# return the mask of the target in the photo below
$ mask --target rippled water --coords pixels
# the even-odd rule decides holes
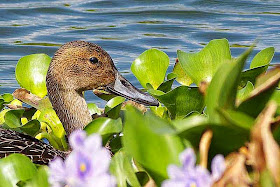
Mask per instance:
[[[15,79],[14,70],[18,59],[22,56],[34,53],[45,53],[52,56],[61,44],[74,40],[84,40],[96,43],[103,47],[110,54],[119,70],[136,86],[141,86],[130,71],[130,63],[145,50],[152,47],[161,49],[170,55],[171,67],[174,63],[177,49],[188,51],[197,51],[212,39],[219,38],[227,38],[232,46],[232,53],[234,57],[244,51],[244,47],[251,45],[255,39],[259,41],[254,53],[266,47],[274,46],[277,52],[274,57],[273,63],[280,63],[280,0],[185,0],[136,0],[132,1],[112,0],[38,0],[0,0],[0,93],[10,92],[19,87]],[[105,103],[90,93],[86,93],[87,100],[103,105]]]

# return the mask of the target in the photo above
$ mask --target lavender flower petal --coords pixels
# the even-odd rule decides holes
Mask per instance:
[[[74,149],[82,149],[84,147],[84,143],[86,139],[87,136],[85,131],[79,130],[77,130],[73,132],[69,138],[69,142],[73,150]]]
[[[165,180],[162,184],[161,186],[164,187],[186,187],[187,186],[185,182],[184,181],[174,180]]]
[[[181,162],[183,165],[184,170],[190,170],[194,168],[195,167],[196,157],[195,153],[194,153],[193,149],[189,148],[188,148],[182,152],[179,156],[179,158]]]
[[[54,187],[54,186],[58,187],[66,185],[65,184],[66,175],[65,172],[65,166],[62,159],[59,157],[58,157],[51,161],[49,165],[50,172],[49,183]]]
[[[95,177],[96,178],[93,178],[86,183],[85,186],[86,187],[114,187],[116,186],[116,181],[115,177],[112,176],[108,174],[103,174],[103,175]]]
[[[225,161],[224,157],[221,155],[216,155],[213,159],[211,164],[212,176],[213,181],[216,181],[220,179],[224,172],[226,168]]]
[[[171,164],[172,165],[169,165],[167,169],[168,175],[170,179],[183,179],[185,176],[185,174],[182,170],[182,169],[175,165]]]
[[[90,135],[85,141],[84,144],[84,149],[88,151],[93,153],[97,150],[102,148],[102,139],[100,135],[98,134],[94,134]]]

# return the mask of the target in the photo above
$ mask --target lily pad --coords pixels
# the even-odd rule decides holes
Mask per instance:
[[[164,80],[167,69],[169,65],[169,58],[167,54],[157,49],[149,49],[142,53],[139,57],[135,59],[131,66],[131,70],[136,77],[144,88],[147,88],[145,84],[150,83],[153,87],[155,89],[157,89]]]
[[[193,82],[197,85],[198,85],[203,81],[210,82],[212,78],[220,66],[224,63],[231,60],[231,54],[228,41],[225,39],[217,39],[209,42],[207,46],[199,52],[197,53],[188,53],[178,50],[177,53],[178,58],[181,65],[187,76],[189,76]]]
[[[174,135],[175,131],[168,122],[155,116],[151,112],[144,116],[141,112],[132,107],[127,107],[125,115],[125,121],[123,134],[123,142],[124,150],[129,154],[147,170],[159,187],[163,180],[168,178],[167,173],[167,168],[169,164],[179,164],[179,160],[178,156],[180,152],[182,152],[184,148],[183,144],[178,136]]]
[[[15,72],[16,78],[20,86],[28,90],[32,93],[42,98],[47,95],[46,82],[46,76],[50,62],[51,62],[51,57],[45,54],[31,54],[33,55],[28,55],[23,57],[18,61]]]

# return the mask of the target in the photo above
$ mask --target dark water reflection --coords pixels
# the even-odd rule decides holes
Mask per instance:
[[[74,40],[84,40],[94,42],[100,45],[109,52],[120,71],[134,84],[140,86],[130,70],[130,63],[145,50],[152,47],[161,49],[169,55],[172,66],[176,57],[176,49],[187,51],[197,51],[212,39],[219,38],[227,38],[233,47],[232,52],[233,56],[237,56],[256,39],[260,40],[253,53],[255,53],[266,47],[274,46],[277,52],[272,63],[280,63],[280,0],[200,0],[152,0],[117,1],[113,0],[71,0],[65,1],[59,0],[0,0],[0,85],[0,93],[11,92],[18,86],[14,76],[14,69],[18,59],[22,56],[34,53],[46,53],[51,56],[61,44]],[[87,93],[87,99],[103,105],[102,101],[91,94]]]

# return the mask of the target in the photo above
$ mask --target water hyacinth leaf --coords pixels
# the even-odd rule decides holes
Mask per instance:
[[[37,170],[36,166],[31,162],[29,158],[21,154],[12,154],[7,157],[2,159],[0,159],[0,176],[1,186],[6,187],[12,187],[17,186],[16,184],[21,181],[26,181],[30,179],[36,174]]]
[[[164,80],[167,69],[169,65],[169,58],[167,54],[157,49],[149,49],[142,53],[139,57],[135,59],[131,66],[131,70],[136,77],[144,88],[147,88],[145,84],[149,83],[152,85],[154,89],[157,89]]]
[[[4,107],[4,102],[5,104],[4,100],[5,99],[0,99],[0,112]]]
[[[258,53],[256,55],[253,59],[250,65],[250,69],[251,69],[262,66],[266,66],[266,68],[267,68],[271,61],[274,55],[275,50],[274,47],[269,47],[267,48],[262,50]]]
[[[117,152],[123,147],[122,144],[122,136],[116,135],[118,136],[113,136],[115,137],[111,139],[109,143],[111,152],[115,154]]]
[[[169,164],[179,164],[178,155],[184,148],[183,144],[178,136],[174,135],[175,131],[168,122],[162,119],[157,117],[151,113],[147,113],[144,117],[141,112],[132,107],[127,107],[125,115],[125,121],[123,134],[123,142],[124,149],[128,154],[132,155],[134,159],[142,165],[159,186],[162,181],[168,177],[167,172],[167,168]]]
[[[37,173],[36,174],[30,181],[29,180],[25,186],[26,187],[49,187],[48,178],[48,167],[46,166],[40,166]]]
[[[222,109],[218,110],[223,117],[225,118],[228,123],[228,124],[237,126],[238,127],[243,128],[249,132],[251,128],[254,124],[255,119],[251,117],[244,113],[238,111],[230,110],[225,110]]]
[[[177,53],[178,58],[181,65],[186,74],[191,78],[196,85],[198,85],[203,81],[210,82],[215,73],[218,69],[220,65],[232,59],[228,41],[225,39],[217,39],[209,42],[200,52],[196,53],[188,53],[178,50]]]
[[[104,117],[101,117],[94,120],[85,127],[84,129],[87,133],[89,135],[93,133],[97,133],[101,135],[103,140],[103,143],[106,144],[109,139],[115,134],[117,134],[121,132],[122,130],[122,122],[120,118],[116,119],[116,120]]]
[[[128,187],[127,182],[129,185],[130,186],[141,187],[133,167],[133,160],[131,156],[124,152],[124,150],[120,150],[114,155],[111,161],[110,168],[110,172],[116,177],[117,181],[118,187]]]
[[[177,74],[176,75],[176,81],[183,85],[188,86],[193,82],[190,77],[186,74],[181,65],[178,60],[177,62],[176,60],[176,62],[173,69],[173,73]]]
[[[245,87],[239,90],[238,89],[237,96],[237,102],[239,103],[246,99],[251,91],[254,89],[254,85],[249,81],[248,81]]]
[[[256,78],[260,75],[266,71],[267,67],[268,66],[261,66],[259,67],[243,71],[241,75],[241,77],[240,86],[244,87],[247,83],[249,81],[254,84],[255,84]]]
[[[240,80],[242,70],[245,64],[247,58],[251,52],[252,48],[243,53],[238,59],[233,60],[230,62],[222,64],[218,70],[215,74],[207,90],[206,99],[207,112],[209,117],[209,120],[214,123],[221,123],[223,120],[218,113],[217,108],[226,109],[234,109],[238,85]]]
[[[20,86],[28,90],[32,93],[42,98],[47,95],[46,82],[46,76],[49,65],[51,61],[51,57],[45,54],[31,54],[33,55],[28,55],[23,57],[18,61],[15,72],[16,78]]]
[[[122,104],[125,100],[126,99],[120,96],[118,96],[113,98],[108,101],[105,107],[105,111],[104,111],[108,116],[109,117],[113,119],[117,119],[119,116]]]
[[[274,92],[274,91],[277,86],[280,79],[280,68],[274,68],[274,69],[270,71],[266,74],[258,78],[255,85],[255,89],[251,92],[250,93],[248,97],[241,103],[240,104],[237,109],[240,111],[245,113],[253,117],[257,117],[258,115],[263,109],[266,105],[266,104],[271,97]]]
[[[173,83],[175,79],[176,78],[172,78],[172,79],[167,80],[162,83],[157,89],[162,91],[166,93],[167,92],[171,90]]]
[[[101,111],[95,103],[89,103],[87,104],[88,108],[88,109],[90,113],[90,115],[96,114],[101,115]]]
[[[167,94],[158,95],[154,92],[150,92],[153,96],[166,106],[166,107],[169,111],[172,119],[177,118],[182,118],[189,114],[190,113],[195,111],[200,112],[202,112],[204,105],[203,95],[199,92],[198,88],[194,87],[180,86],[166,93]]]
[[[2,94],[0,97],[0,99],[3,99],[5,103],[9,103],[14,99],[12,94],[8,93],[4,93],[6,94]]]
[[[35,136],[39,131],[41,126],[40,127],[40,122],[37,120],[30,120],[30,121],[20,127],[20,130],[27,134],[31,136]]]
[[[18,110],[11,110],[7,111],[4,117],[5,121],[6,124],[11,128],[16,128],[21,127],[21,118],[24,112],[23,108]]]

